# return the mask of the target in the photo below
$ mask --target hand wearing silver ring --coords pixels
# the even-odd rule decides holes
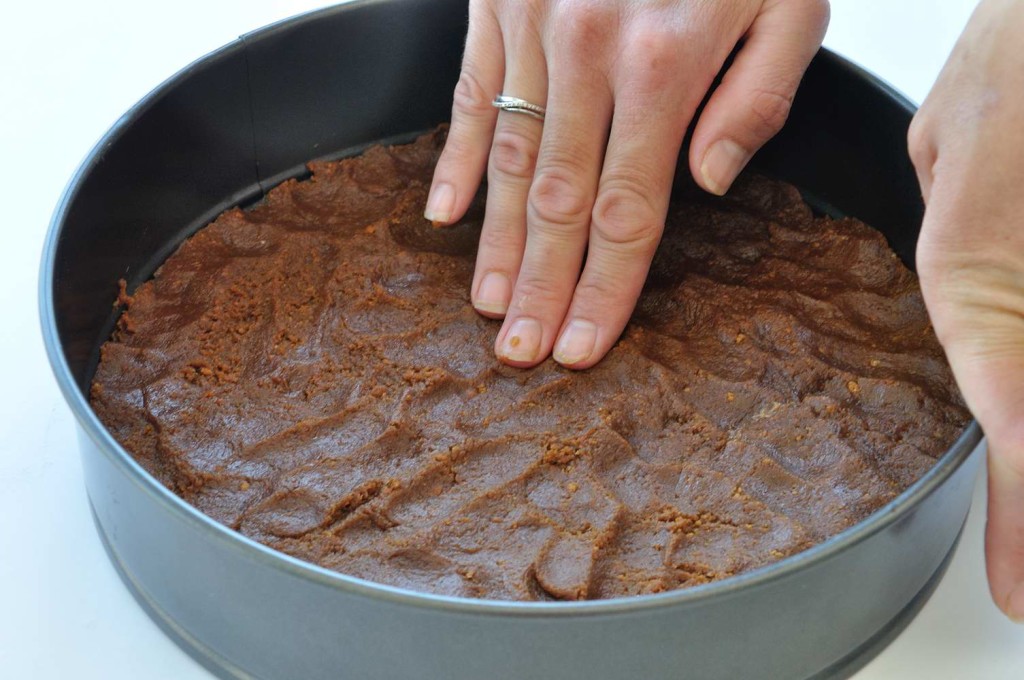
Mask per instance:
[[[505,320],[494,344],[498,359],[513,366],[533,366],[549,356],[569,368],[587,368],[601,359],[616,342],[632,312],[660,237],[681,144],[693,114],[738,40],[744,42],[722,83],[715,89],[697,125],[690,151],[690,167],[698,183],[710,192],[723,193],[752,154],[781,127],[800,78],[822,39],[828,18],[827,0],[739,0],[723,3],[688,0],[653,0],[624,3],[619,0],[470,0],[468,38],[448,138],[435,172],[424,216],[440,225],[462,218],[487,169],[489,193],[470,299],[480,314]]]

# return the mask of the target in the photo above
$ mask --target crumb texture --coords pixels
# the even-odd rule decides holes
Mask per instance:
[[[161,482],[217,521],[290,555],[372,581],[442,594],[517,600],[569,600],[653,593],[729,577],[805,549],[861,520],[913,483],[956,438],[969,419],[925,313],[916,279],[889,249],[882,235],[856,220],[815,217],[791,186],[748,175],[722,200],[683,187],[671,205],[665,235],[634,318],[606,360],[590,371],[572,373],[549,360],[531,371],[502,366],[491,353],[499,323],[477,316],[467,299],[483,212],[482,196],[458,226],[436,230],[421,215],[444,133],[437,130],[411,145],[372,148],[358,158],[310,164],[311,180],[284,182],[251,210],[230,210],[186,241],[149,282],[119,300],[126,307],[113,338],[104,345],[91,396],[94,409],[115,437]]]

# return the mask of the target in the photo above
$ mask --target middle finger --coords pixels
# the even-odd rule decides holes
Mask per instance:
[[[548,59],[549,83],[548,107],[535,173],[530,187],[526,213],[527,233],[525,250],[504,324],[495,342],[496,355],[505,363],[525,367],[537,364],[549,355],[578,279],[589,232],[590,216],[595,197],[612,110],[612,96],[601,63],[592,56],[595,48],[593,31],[574,31],[549,41]]]

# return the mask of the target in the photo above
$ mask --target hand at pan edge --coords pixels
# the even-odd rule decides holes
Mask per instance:
[[[986,553],[989,584],[995,603],[1013,619],[1024,623],[1024,54],[1019,47],[1024,37],[1024,0],[986,0],[980,4],[910,128],[909,145],[927,206],[917,253],[917,266],[927,307],[967,403],[984,430],[988,441],[989,490]]]

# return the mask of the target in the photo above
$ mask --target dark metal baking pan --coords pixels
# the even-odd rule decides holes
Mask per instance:
[[[46,349],[62,391],[78,421],[87,488],[99,533],[124,581],[155,620],[184,648],[223,677],[481,680],[485,678],[582,679],[641,678],[762,679],[844,678],[875,654],[911,619],[940,579],[968,512],[978,459],[969,455],[982,435],[973,423],[920,481],[869,519],[812,549],[755,572],[687,590],[633,598],[575,603],[513,603],[434,596],[381,586],[321,569],[266,548],[207,518],[157,483],[113,440],[88,406],[87,393],[97,354],[112,325],[111,299],[119,277],[137,285],[187,235],[228,207],[254,200],[279,180],[302,173],[302,163],[430,128],[447,118],[466,25],[465,0],[385,0],[357,2],[302,16],[245,36],[186,68],[131,109],[98,144],[74,175],[54,214],[44,253],[41,277],[41,309]],[[836,56],[823,51],[812,64],[797,97],[789,125],[756,159],[760,170],[794,182],[831,209],[863,218],[884,231],[899,254],[910,264],[923,209],[903,138],[914,108],[886,85]]]

